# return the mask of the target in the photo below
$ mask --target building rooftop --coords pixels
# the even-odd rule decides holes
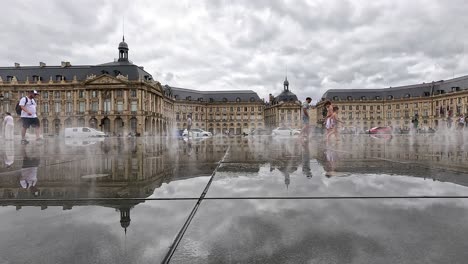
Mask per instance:
[[[85,81],[88,76],[106,74],[113,76],[123,75],[132,81],[141,80],[153,80],[152,76],[141,67],[134,64],[128,60],[128,47],[124,41],[119,44],[119,59],[113,62],[96,65],[72,65],[68,62],[62,62],[62,65],[56,66],[47,66],[43,63],[37,66],[22,66],[18,64],[11,67],[0,67],[0,77],[4,83],[10,81],[14,76],[18,82],[24,82],[27,80],[30,82],[35,82],[38,78],[42,82],[47,82],[52,79],[54,81],[62,81],[60,80],[70,81],[76,79],[78,81]]]
[[[426,83],[416,84],[394,87],[375,89],[331,89],[324,93],[322,97],[323,99],[336,100],[346,100],[351,99],[356,100],[367,99],[365,100],[374,99],[396,99],[418,97],[425,97],[433,95],[448,93],[448,92],[468,89],[468,75],[450,79],[437,81]]]
[[[181,101],[185,100],[190,101],[216,102],[233,102],[237,101],[244,102],[263,102],[260,98],[257,93],[251,90],[238,90],[216,91],[204,91],[168,86],[170,85],[164,85],[164,90],[171,89],[173,95],[177,101]]]

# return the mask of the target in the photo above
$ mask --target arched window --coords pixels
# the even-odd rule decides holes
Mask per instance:
[[[361,100],[366,100],[366,96],[361,96]]]
[[[223,102],[227,102],[229,100],[227,98],[223,98]]]
[[[334,101],[338,101],[339,99],[339,97],[338,96],[334,96],[333,99]]]
[[[393,100],[393,96],[392,95],[388,95],[387,98],[389,100]]]
[[[350,100],[348,101],[352,100],[352,96],[347,96],[347,100]]]
[[[255,100],[254,96],[253,98],[252,96],[250,99],[250,102],[254,102]]]
[[[408,93],[403,96],[406,98],[410,98],[412,96]]]
[[[375,96],[375,100],[381,100],[381,97],[379,96]]]
[[[238,96],[236,99],[236,102],[241,102],[241,100]]]

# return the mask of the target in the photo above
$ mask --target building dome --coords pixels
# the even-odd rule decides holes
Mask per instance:
[[[120,42],[118,47],[119,51],[121,49],[127,49],[128,51],[128,45],[125,41],[121,41],[123,42]]]
[[[278,102],[290,102],[290,101],[294,102],[298,101],[298,99],[296,95],[290,91],[288,90],[284,90],[281,94],[276,97],[275,101]]]
[[[125,39],[123,35],[122,42],[120,42],[118,47],[119,53],[119,57],[118,61],[121,62],[128,62],[128,53],[129,49],[127,43],[126,44]]]

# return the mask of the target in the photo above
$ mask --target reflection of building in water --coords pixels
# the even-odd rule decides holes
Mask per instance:
[[[195,177],[210,175],[223,155],[227,145],[213,145],[204,143],[194,146],[194,151],[198,160],[192,161],[183,155],[179,155],[179,147],[169,151],[164,144],[133,139],[129,140],[125,139],[120,142],[104,142],[102,146],[97,145],[87,151],[97,151],[89,156],[72,155],[73,160],[57,161],[55,156],[42,155],[42,159],[37,174],[38,182],[36,186],[40,194],[36,196],[21,187],[19,180],[21,173],[22,161],[17,161],[7,175],[0,177],[0,197],[5,200],[0,200],[0,206],[14,206],[19,210],[24,206],[36,206],[45,209],[51,206],[59,206],[68,211],[75,206],[86,206],[93,205],[114,208],[120,211],[122,228],[127,228],[130,224],[130,209],[142,202],[164,183]],[[87,198],[137,198],[135,200],[82,200]],[[72,150],[64,149],[62,153],[58,152],[57,156],[71,156]],[[56,148],[52,144],[44,153]],[[175,142],[176,146],[183,143]]]
[[[335,159],[334,168],[336,172],[353,172],[363,174],[370,173],[404,175],[415,177],[428,178],[444,182],[450,182],[468,187],[468,178],[463,176],[468,169],[468,154],[464,149],[443,143],[442,137],[438,136],[420,137],[416,143],[409,142],[411,139],[405,136],[397,137],[393,137],[390,141],[384,140],[376,140],[365,137],[360,136],[346,138],[346,145],[336,150],[336,155],[340,159]],[[322,165],[327,166],[327,157],[323,149],[317,148],[315,155]]]
[[[468,169],[468,153],[460,143],[464,143],[461,139],[458,143],[456,138],[450,136],[438,135],[433,135],[425,136],[421,135],[416,139],[412,139],[406,136],[394,136],[391,140],[379,139],[371,139],[366,136],[352,137],[346,137],[346,151],[341,156],[351,159],[360,158],[382,158],[394,160],[412,161],[432,165],[454,168]]]

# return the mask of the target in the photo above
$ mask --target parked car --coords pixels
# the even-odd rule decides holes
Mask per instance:
[[[190,130],[190,136],[193,137],[212,137],[212,133],[207,131],[200,129],[195,128]],[[183,137],[187,137],[188,135],[187,129],[185,129],[182,134]]]
[[[367,134],[391,134],[392,132],[392,127],[388,126],[384,126],[386,127],[374,127],[366,131]]]
[[[299,129],[293,129],[285,127],[279,127],[277,128],[272,130],[272,136],[289,136],[298,135],[301,133]]]
[[[87,127],[74,127],[70,128],[65,128],[64,133],[65,138],[77,138],[96,137],[106,137],[106,134],[93,128]]]

